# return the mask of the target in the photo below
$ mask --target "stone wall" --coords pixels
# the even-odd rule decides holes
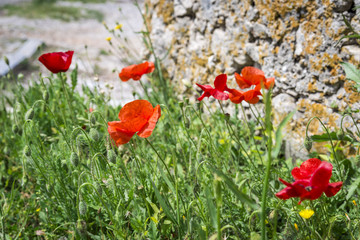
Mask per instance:
[[[213,83],[215,76],[222,73],[228,74],[228,82],[234,82],[234,72],[240,72],[244,66],[254,66],[263,70],[267,77],[276,77],[273,102],[276,124],[293,109],[299,109],[286,130],[289,136],[287,141],[292,157],[303,157],[307,154],[303,144],[306,124],[311,117],[318,116],[328,125],[335,128],[340,126],[341,114],[349,105],[354,109],[360,108],[359,94],[353,91],[351,82],[345,79],[344,73],[340,65],[340,61],[349,61],[354,64],[358,64],[360,59],[360,49],[356,40],[343,40],[338,44],[338,40],[348,32],[342,14],[347,18],[356,29],[360,29],[359,19],[353,9],[355,5],[360,5],[360,0],[212,0],[146,0],[145,3],[148,7],[147,19],[151,29],[151,34],[158,56],[165,56],[170,51],[164,62],[164,67],[168,72],[168,76],[178,87],[179,91],[196,99],[195,83]],[[322,132],[321,125],[315,120],[310,127],[312,134]]]

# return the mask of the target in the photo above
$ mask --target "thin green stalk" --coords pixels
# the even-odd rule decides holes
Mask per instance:
[[[175,180],[176,202],[177,214],[177,218],[178,226],[177,224],[178,235],[178,239],[180,240],[181,238],[181,232],[180,225],[181,227],[180,217],[180,213],[179,196],[178,188],[177,173],[177,164],[176,157],[173,158]]]
[[[65,93],[65,97],[68,103],[71,114],[71,118],[72,118],[74,124],[78,124],[77,123],[75,116],[75,113],[73,109],[72,103],[65,83],[66,79],[64,74],[60,72],[58,75],[60,79],[63,89],[63,90]]]
[[[267,196],[267,194],[269,186],[270,172],[272,159],[271,153],[272,147],[272,134],[271,113],[271,92],[270,90],[266,93],[265,100],[265,123],[266,131],[268,139],[267,144],[267,159],[265,177],[263,186],[261,208],[261,236],[262,240],[266,240],[266,227],[265,222],[266,218]]]
[[[155,152],[156,153],[158,157],[161,161],[165,167],[169,175],[173,180],[174,182],[173,176],[172,176],[168,167],[163,159],[151,143],[146,137],[145,139],[151,147]]]

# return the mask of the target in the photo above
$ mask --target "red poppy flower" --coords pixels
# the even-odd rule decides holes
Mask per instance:
[[[68,51],[66,52],[57,52],[42,54],[38,59],[47,69],[53,73],[66,72],[69,68],[71,64],[72,58],[74,51]]]
[[[129,142],[132,137],[136,132],[139,137],[146,138],[150,136],[157,122],[161,115],[161,110],[158,104],[154,109],[151,104],[151,103],[146,100],[136,100],[131,102],[124,105],[120,111],[118,116],[121,121],[108,122],[108,131],[111,137],[118,146]]]
[[[249,88],[253,85],[261,85],[261,82],[263,82],[265,88],[268,89],[274,86],[274,82],[275,80],[274,78],[270,78],[266,79],[263,71],[254,67],[248,66],[250,67],[244,67],[241,72],[242,76],[237,73],[235,73],[235,78],[237,83],[241,89]]]
[[[216,77],[214,83],[215,88],[214,88],[209,85],[201,85],[196,83],[196,85],[200,87],[204,92],[198,99],[200,101],[202,101],[205,97],[209,97],[212,96],[217,99],[220,100],[226,100],[229,98],[229,94],[228,94],[223,91],[227,91],[229,90],[226,84],[227,80],[227,75],[225,74],[221,74]]]
[[[235,89],[228,89],[229,93],[229,97],[232,102],[236,104],[238,104],[242,102],[244,100],[249,103],[252,104],[256,104],[259,100],[259,95],[262,95],[260,91],[260,85],[256,85],[258,86],[254,88],[256,89],[252,89],[244,92],[245,91],[239,91]]]
[[[122,81],[127,81],[130,79],[136,80],[140,80],[140,79],[143,74],[147,74],[153,72],[155,68],[154,63],[152,62],[146,62],[136,65],[137,64],[133,65],[123,68],[120,73],[119,76]]]
[[[342,182],[329,183],[332,173],[332,169],[333,167],[331,163],[312,158],[308,160],[301,164],[300,168],[296,167],[292,170],[292,174],[296,182],[292,183],[287,182],[280,178],[279,179],[282,183],[288,186],[276,194],[277,197],[284,200],[288,199],[292,197],[300,197],[299,205],[304,199],[314,200],[320,197],[324,192],[328,198],[329,197],[333,196],[340,190],[342,186]]]

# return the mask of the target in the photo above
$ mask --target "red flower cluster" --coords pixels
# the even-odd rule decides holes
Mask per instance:
[[[120,111],[118,116],[121,121],[108,122],[108,131],[111,137],[114,141],[117,146],[124,144],[130,141],[131,137],[137,132],[138,137],[146,138],[150,136],[152,132],[155,127],[157,122],[161,115],[161,110],[158,104],[154,109],[151,104],[151,103],[146,100],[136,100],[131,102],[124,105]]]
[[[197,99],[200,101],[207,97],[213,96],[215,98],[219,100],[227,100],[229,97],[229,95],[223,91],[227,91],[230,89],[228,89],[226,84],[227,80],[227,75],[225,74],[221,74],[215,78],[214,85],[215,85],[215,89],[213,88],[209,85],[202,85],[195,83],[205,92]]]
[[[127,81],[130,79],[136,80],[140,80],[140,79],[143,74],[147,74],[153,72],[155,68],[154,63],[152,62],[146,62],[136,65],[131,65],[122,69],[119,75],[120,79],[125,82],[126,81]]]
[[[324,192],[328,198],[329,197],[334,196],[340,190],[342,186],[342,182],[329,183],[332,173],[332,169],[333,167],[331,163],[312,158],[307,160],[301,164],[300,168],[295,166],[291,173],[295,180],[295,183],[289,183],[280,178],[279,179],[282,183],[288,186],[276,194],[277,197],[284,200],[294,197],[300,197],[299,205],[305,199],[313,200],[318,199]]]
[[[69,68],[71,64],[72,58],[74,51],[69,51],[65,52],[60,52],[46,53],[41,55],[38,60],[50,71],[53,73],[66,72]]]
[[[204,85],[196,84],[205,92],[198,99],[200,102],[204,97],[208,97],[212,96],[219,100],[225,100],[230,99],[234,103],[239,104],[244,100],[249,103],[254,104],[259,101],[259,95],[262,95],[260,91],[263,84],[266,89],[273,88],[275,79],[273,78],[265,78],[264,72],[254,67],[246,67],[242,69],[241,74],[235,73],[235,78],[237,83],[241,89],[249,88],[255,86],[254,88],[246,91],[240,91],[235,89],[231,89],[227,87],[227,74],[222,74],[216,77],[214,84],[216,88],[213,88],[209,85]],[[229,93],[225,93],[226,90]]]

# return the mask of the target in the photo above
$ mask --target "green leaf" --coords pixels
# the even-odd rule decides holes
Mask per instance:
[[[170,206],[166,203],[164,199],[161,195],[159,191],[155,185],[153,181],[151,181],[155,192],[155,194],[160,204],[160,205],[163,209],[166,215],[173,223],[178,224],[176,220],[175,219],[174,214],[172,214],[174,211],[171,206]]]
[[[330,141],[330,137],[331,139],[332,140],[336,140],[347,141],[352,142],[352,139],[347,136],[339,137],[336,132],[332,132],[329,134],[325,133],[321,135],[313,135],[309,138],[314,142],[321,142]]]
[[[205,193],[207,204],[208,210],[210,217],[210,222],[211,222],[213,227],[216,229],[217,227],[216,209],[216,207],[212,199],[211,191],[210,191],[209,187],[206,187],[205,189]]]
[[[294,110],[285,117],[278,126],[277,130],[276,131],[275,136],[276,142],[274,147],[272,151],[272,158],[277,158],[278,154],[279,154],[282,142],[282,131],[283,129],[286,125],[291,119],[296,112],[298,110]]]
[[[229,188],[235,195],[240,201],[254,209],[258,209],[258,205],[251,199],[246,195],[240,191],[233,181],[229,178],[223,173],[220,170],[216,169],[210,165],[208,165],[215,173],[221,177]]]
[[[355,66],[350,63],[346,62],[341,62],[341,64],[343,67],[346,74],[346,78],[354,81],[358,84],[360,84],[360,72]]]
[[[357,178],[356,180],[352,182],[352,183],[348,189],[346,197],[347,201],[348,200],[353,196],[355,192],[358,188],[360,183],[360,178]]]

